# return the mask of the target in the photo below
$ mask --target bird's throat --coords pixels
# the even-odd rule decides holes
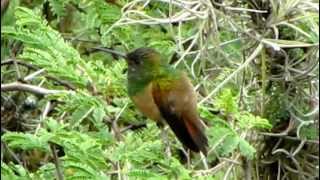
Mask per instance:
[[[170,84],[171,81],[180,77],[179,74],[180,71],[174,70],[171,67],[167,66],[159,66],[159,68],[152,68],[140,70],[139,69],[129,68],[128,73],[128,92],[130,96],[133,96],[140,92],[151,83],[155,83],[159,84],[164,88],[168,87],[171,83]]]
[[[138,73],[134,71],[131,71],[131,73],[129,69],[128,74],[128,92],[129,96],[133,96],[140,92],[152,82],[152,76],[144,73]]]

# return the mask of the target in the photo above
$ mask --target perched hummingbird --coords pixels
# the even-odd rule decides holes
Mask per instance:
[[[166,122],[183,145],[195,152],[202,151],[206,156],[208,143],[207,142],[207,138],[204,132],[204,128],[198,116],[196,107],[197,103],[197,98],[193,86],[185,72],[174,69],[166,62],[162,60],[161,55],[156,51],[150,48],[139,48],[125,55],[128,65],[128,93],[131,99],[140,111],[149,118],[155,120],[159,126],[165,122]]]
[[[97,50],[105,51],[122,57],[127,60],[128,68],[127,76],[128,80],[128,93],[135,106],[146,116],[156,122],[158,126],[162,127],[166,122],[183,145],[195,152],[201,152],[206,155],[208,143],[207,138],[204,132],[204,128],[198,115],[196,107],[197,103],[197,98],[193,86],[185,72],[175,69],[162,59],[160,54],[152,48],[139,48],[127,54],[126,55],[109,49],[101,48],[94,48]]]

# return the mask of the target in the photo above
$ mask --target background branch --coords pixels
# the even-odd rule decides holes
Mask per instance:
[[[22,83],[18,82],[12,82],[14,83],[2,84],[1,85],[1,90],[2,92],[15,91],[24,91],[39,95],[43,95],[54,94],[70,92],[71,91],[59,90],[53,90],[47,89],[40,87],[32,85]]]

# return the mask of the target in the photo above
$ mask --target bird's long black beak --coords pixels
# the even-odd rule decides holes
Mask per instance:
[[[121,57],[125,59],[127,59],[127,55],[121,52],[106,48],[100,47],[95,47],[91,48],[93,49],[109,53],[113,55],[115,55]]]

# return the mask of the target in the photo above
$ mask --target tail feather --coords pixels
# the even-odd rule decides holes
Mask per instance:
[[[193,142],[201,152],[205,155],[207,155],[207,151],[208,141],[203,129],[198,127],[198,126],[189,121],[185,121],[188,132],[189,133],[191,137]]]
[[[162,117],[168,124],[174,133],[181,143],[191,150],[195,152],[202,151],[206,156],[207,152],[207,148],[208,144],[207,138],[202,127],[202,125],[195,112],[195,107],[189,102],[186,108],[184,104],[178,104],[182,102],[175,93],[181,92],[179,91],[175,92],[175,90],[167,91],[162,91],[158,84],[153,87],[153,97],[155,102],[158,107]],[[185,88],[189,90],[193,88]]]
[[[208,141],[206,136],[204,133],[203,129],[201,128],[193,122],[178,116],[174,113],[169,113],[164,110],[164,109],[160,108],[160,110],[165,119],[169,126],[172,130],[181,143],[192,151],[197,152],[201,151],[204,155],[207,155],[207,151]]]

